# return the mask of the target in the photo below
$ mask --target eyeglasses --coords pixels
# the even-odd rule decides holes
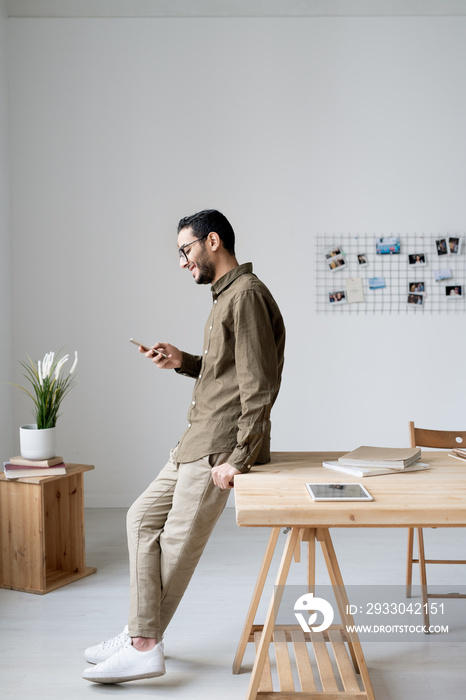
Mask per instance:
[[[208,234],[205,235],[191,242],[185,244],[180,247],[178,253],[179,251],[179,257],[185,261],[187,263],[189,262],[188,258],[188,254],[190,250],[190,249],[195,243],[205,239],[208,237]]]

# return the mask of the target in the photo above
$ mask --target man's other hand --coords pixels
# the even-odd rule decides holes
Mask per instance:
[[[238,469],[232,466],[228,462],[223,464],[219,465],[212,468],[212,477],[214,484],[223,490],[229,489],[233,488],[234,484],[234,476],[240,473]]]

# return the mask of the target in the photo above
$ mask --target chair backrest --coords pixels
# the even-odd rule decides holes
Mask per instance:
[[[409,422],[410,444],[413,447],[424,447],[449,449],[456,447],[466,448],[466,431],[450,431],[423,429],[415,427],[414,422]]]

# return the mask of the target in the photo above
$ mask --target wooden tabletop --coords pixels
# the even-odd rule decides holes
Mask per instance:
[[[44,474],[31,477],[22,477],[15,479],[6,479],[4,473],[0,471],[0,480],[19,482],[22,483],[39,484],[44,481],[51,481],[65,478],[68,476],[79,474],[94,469],[94,465],[65,463],[66,469],[66,475],[46,475],[46,469],[40,471]]]
[[[425,471],[366,477],[356,477],[322,467],[322,460],[336,460],[344,452],[274,452],[270,464],[253,467],[250,473],[235,476],[235,494],[237,523],[241,526],[364,527],[449,526],[466,526],[466,463],[448,456],[448,451],[423,451],[421,461],[429,464],[431,468]],[[373,497],[371,502],[345,502],[341,503],[313,502],[305,486],[305,482],[362,483]]]

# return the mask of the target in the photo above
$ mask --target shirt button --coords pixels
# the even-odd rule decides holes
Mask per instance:
[[[188,428],[190,428],[192,424],[190,423],[188,423]]]
[[[209,330],[212,330],[213,328],[212,324],[209,328]]]
[[[217,301],[219,300],[215,299],[214,302],[214,304],[217,304]]]
[[[199,379],[203,378],[202,377],[202,374],[199,374]]]
[[[207,354],[207,348],[204,352],[204,354]]]
[[[194,399],[192,402],[193,407],[194,406],[196,405],[196,401]]]

